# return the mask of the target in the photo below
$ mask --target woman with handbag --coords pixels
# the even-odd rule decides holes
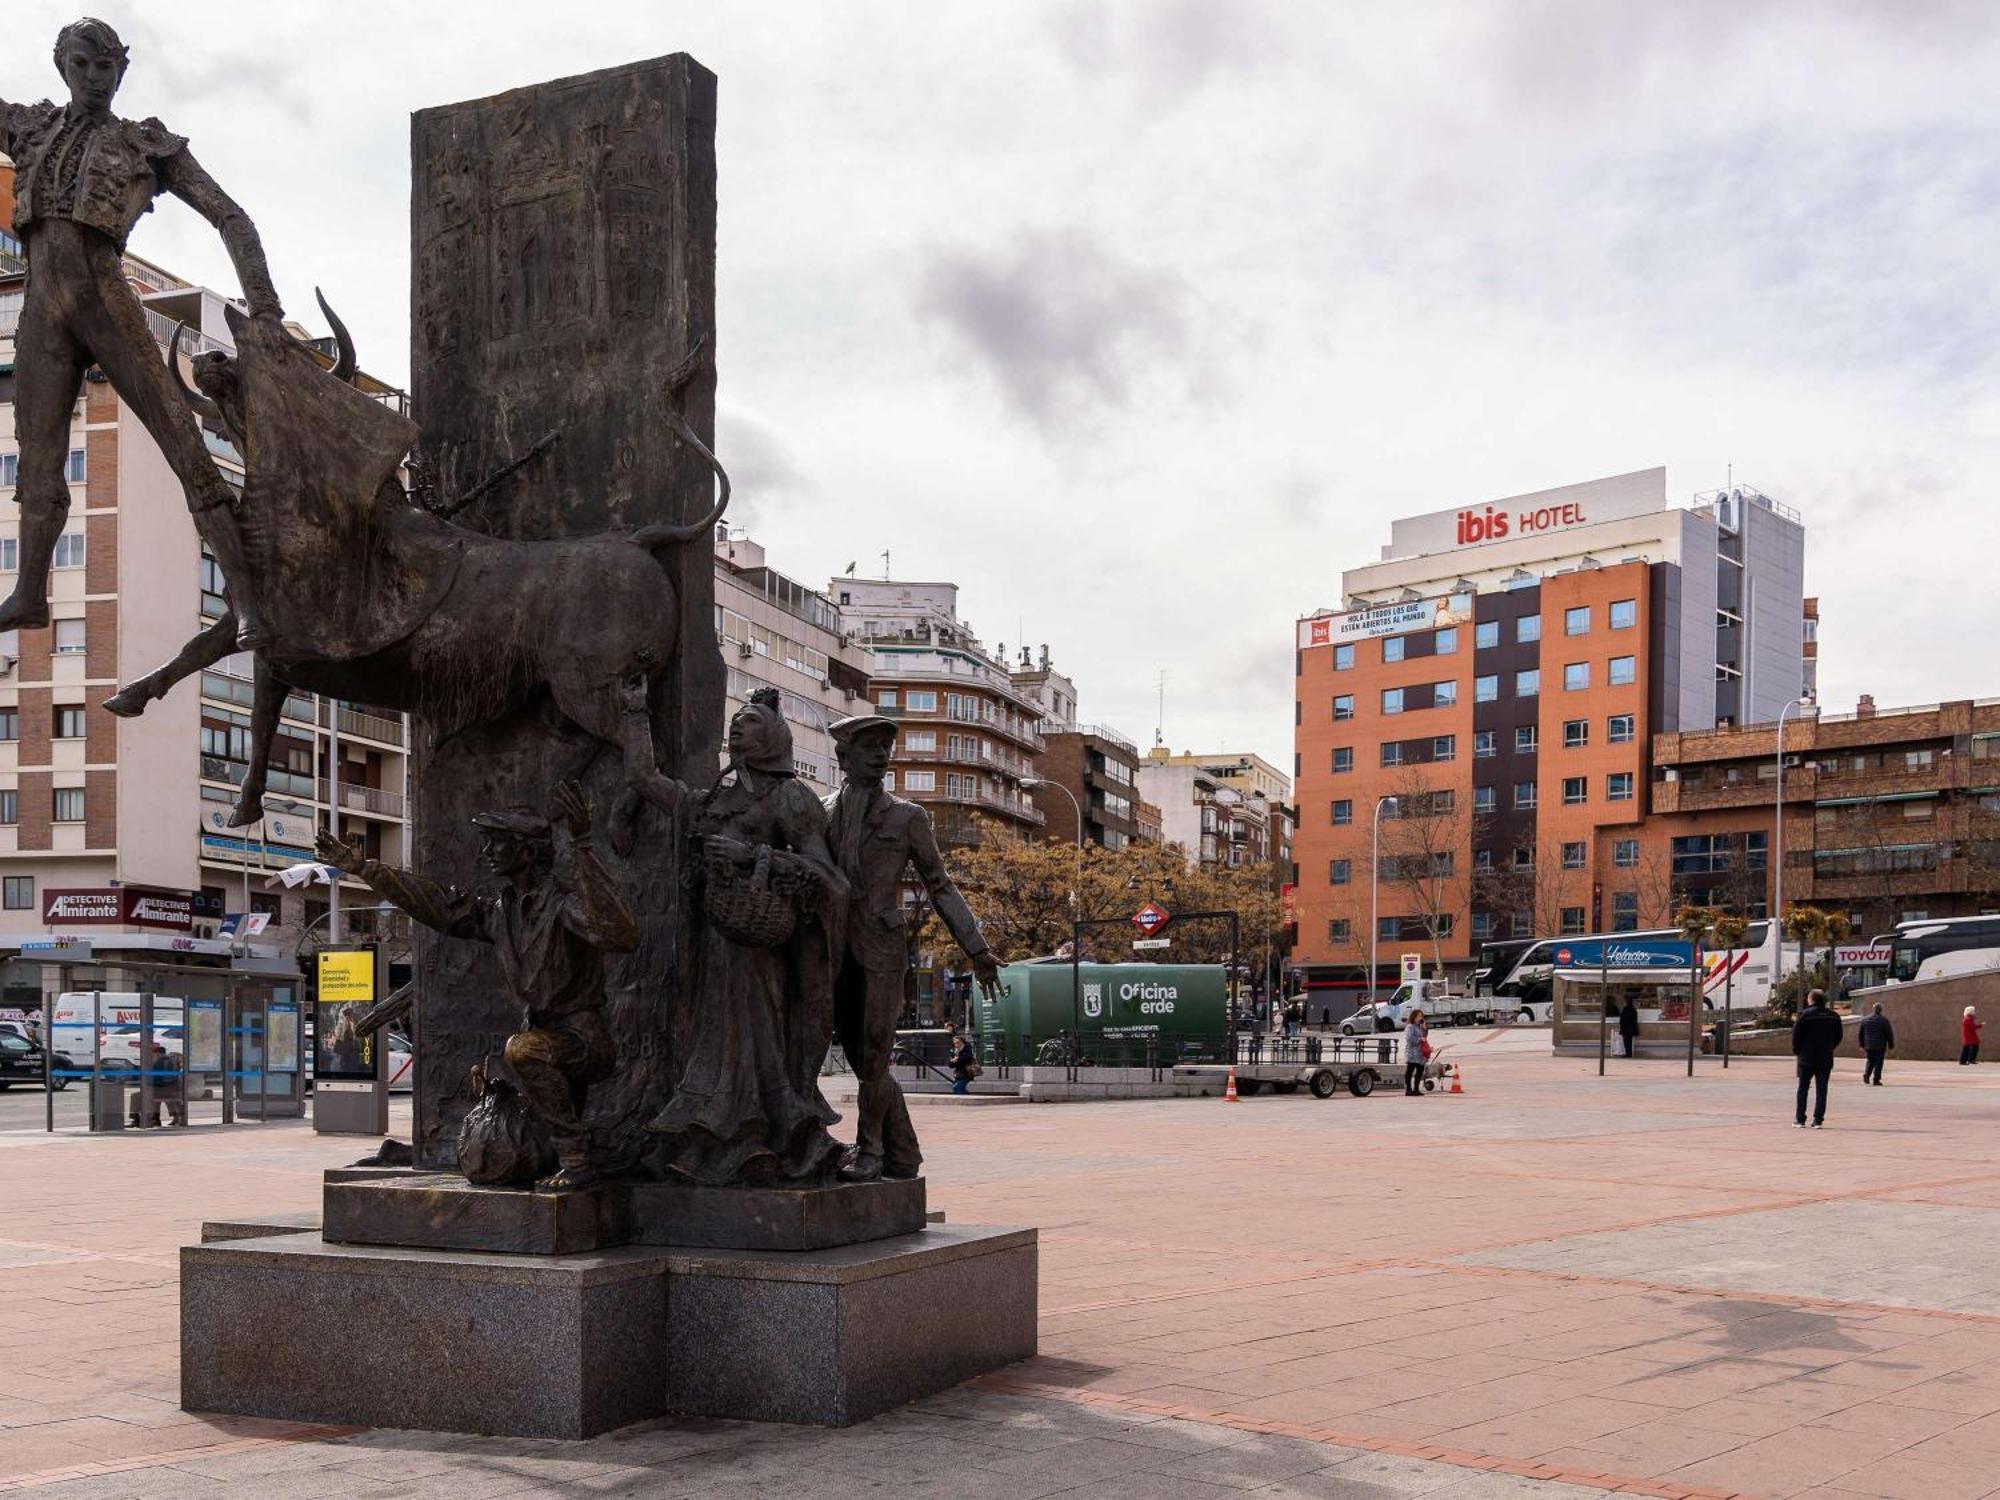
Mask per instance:
[[[1412,1009],[1408,1014],[1404,1030],[1405,1076],[1405,1094],[1419,1097],[1427,1061],[1431,1053],[1431,1046],[1427,1039],[1427,1027],[1424,1014],[1420,1009]]]

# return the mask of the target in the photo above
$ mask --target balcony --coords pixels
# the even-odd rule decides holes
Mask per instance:
[[[940,789],[927,792],[907,792],[908,797],[922,803],[941,803],[986,809],[1011,820],[1039,827],[1046,824],[1046,815],[1024,798],[1017,802],[983,790],[955,792]]]
[[[343,783],[339,788],[339,804],[342,809],[390,819],[401,819],[405,817],[406,800],[402,794],[366,786]],[[319,783],[318,800],[326,803],[329,789],[327,782],[323,781]]]
[[[405,744],[405,731],[403,721],[342,706],[335,710],[328,701],[323,700],[320,707],[320,724],[333,726],[342,735],[369,739],[400,748]]]

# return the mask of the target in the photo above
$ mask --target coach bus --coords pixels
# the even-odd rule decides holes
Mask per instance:
[[[1903,921],[1886,940],[1892,946],[1887,981],[1892,984],[1948,977],[2000,967],[2000,915],[1987,914],[1978,916]]]
[[[1684,941],[1678,929],[1653,930],[1537,939],[1526,946],[1503,976],[1492,983],[1492,993],[1517,1006],[1519,1019],[1547,1020],[1551,1004],[1554,972],[1567,964],[1566,951],[1603,942]],[[1705,1004],[1719,1010],[1726,1002],[1735,1010],[1759,1009],[1769,1001],[1780,938],[1776,924],[1765,919],[1750,921],[1742,946],[1732,951],[1715,950],[1703,952]],[[1796,954],[1787,952],[1788,967],[1796,967]]]

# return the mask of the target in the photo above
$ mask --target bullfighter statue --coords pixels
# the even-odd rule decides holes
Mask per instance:
[[[482,837],[481,857],[500,883],[493,889],[471,894],[367,857],[355,846],[323,831],[317,841],[320,858],[358,879],[424,925],[450,936],[488,942],[497,947],[511,997],[521,1011],[523,1028],[508,1038],[503,1054],[531,1111],[546,1126],[555,1148],[558,1170],[536,1185],[551,1190],[588,1187],[599,1177],[588,1160],[582,1115],[588,1086],[613,1074],[618,1057],[601,1012],[604,1004],[603,954],[630,952],[638,941],[637,918],[589,843],[590,815],[579,787],[566,781],[553,793],[553,820],[526,808],[478,814],[472,820]],[[565,835],[566,850],[557,849],[556,829]]]
[[[16,340],[14,409],[20,453],[16,498],[21,512],[20,570],[13,594],[0,607],[0,630],[48,626],[47,573],[70,508],[66,471],[71,417],[86,369],[96,364],[153,437],[184,490],[199,530],[229,579],[241,646],[264,643],[244,565],[245,547],[231,489],[209,457],[200,432],[163,364],[138,299],[124,278],[122,256],[128,235],[162,192],[182,199],[216,227],[235,266],[252,316],[278,324],[283,314],[254,224],[192,157],[187,142],[154,119],[133,122],[114,115],[110,108],[127,66],[128,50],[107,23],[86,17],[63,28],[55,43],[54,61],[70,90],[69,103],[14,104],[0,98],[0,145],[15,162],[14,231],[25,246],[29,272]]]
[[[845,784],[825,802],[830,818],[829,845],[851,889],[845,943],[835,967],[834,1014],[835,1032],[859,1081],[856,1141],[839,1173],[849,1181],[916,1177],[922,1156],[900,1087],[890,1071],[890,1054],[904,1006],[910,935],[899,889],[905,867],[913,865],[936,911],[968,957],[983,990],[994,992],[999,968],[974,915],[945,870],[928,813],[920,805],[894,796],[882,788],[898,728],[892,720],[872,714],[845,718],[830,726]]]

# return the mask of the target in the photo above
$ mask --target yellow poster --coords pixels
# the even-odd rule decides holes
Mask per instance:
[[[376,999],[375,976],[375,955],[372,949],[321,951],[318,955],[318,999],[321,1003],[358,1001],[368,1005]]]

